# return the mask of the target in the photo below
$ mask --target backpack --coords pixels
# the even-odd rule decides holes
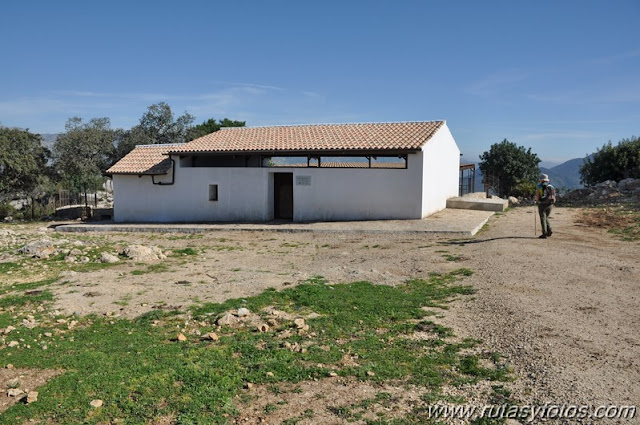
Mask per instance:
[[[555,188],[549,183],[543,184],[538,185],[538,198],[541,203],[555,203],[556,197]]]

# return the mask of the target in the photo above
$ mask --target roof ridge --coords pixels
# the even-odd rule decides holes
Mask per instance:
[[[391,121],[369,122],[332,123],[320,123],[298,124],[289,124],[271,125],[255,126],[233,127],[221,127],[220,130],[225,130],[234,129],[238,130],[247,129],[275,128],[298,127],[306,127],[329,126],[368,125],[377,125],[400,124],[415,124],[434,123],[447,123],[443,118],[438,120],[432,120],[418,121],[414,120],[410,121]]]
[[[145,148],[158,147],[162,147],[181,146],[186,144],[189,142],[184,142],[186,143],[176,143],[156,144],[143,144],[135,145],[136,148]]]

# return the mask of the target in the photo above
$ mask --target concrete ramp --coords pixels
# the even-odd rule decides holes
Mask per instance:
[[[456,197],[448,199],[446,204],[447,208],[475,210],[499,212],[505,211],[509,204],[508,200],[489,198],[480,199],[476,197],[468,197]]]

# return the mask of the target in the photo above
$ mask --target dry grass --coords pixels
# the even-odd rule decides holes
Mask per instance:
[[[634,241],[640,240],[640,210],[634,206],[624,205],[618,205],[616,206],[610,206],[599,208],[586,209],[576,220],[578,223],[592,227],[596,227],[605,229],[614,234],[618,235],[625,240]]]

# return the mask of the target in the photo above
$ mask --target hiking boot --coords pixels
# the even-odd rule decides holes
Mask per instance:
[[[549,230],[546,235],[547,237],[551,237],[553,232],[550,230]]]
[[[539,236],[540,239],[544,239],[548,237],[547,236],[546,234],[543,234]]]

